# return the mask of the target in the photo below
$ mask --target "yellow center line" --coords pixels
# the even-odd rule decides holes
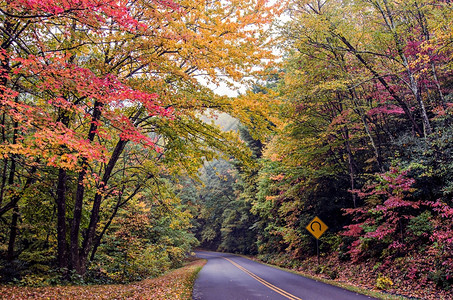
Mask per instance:
[[[293,300],[302,300],[302,299],[289,293],[282,289],[266,281],[260,277],[243,267],[232,260],[225,257],[203,253],[205,255],[222,258],[226,260],[242,271],[244,272],[256,280],[270,289],[278,293],[288,299]]]

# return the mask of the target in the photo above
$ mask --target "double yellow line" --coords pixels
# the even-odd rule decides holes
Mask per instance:
[[[203,253],[204,254],[210,256],[220,257],[226,260],[242,271],[244,272],[256,280],[270,289],[290,300],[302,300],[302,299],[289,293],[282,289],[268,282],[263,279],[230,259],[225,257],[219,256]]]

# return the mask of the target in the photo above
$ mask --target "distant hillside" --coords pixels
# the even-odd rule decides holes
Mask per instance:
[[[217,125],[221,127],[224,131],[236,131],[238,130],[239,122],[240,121],[226,113],[217,113],[218,117],[216,118],[212,118],[208,116],[204,115],[199,118],[203,120],[203,121],[207,123],[211,123],[213,120],[216,125]]]

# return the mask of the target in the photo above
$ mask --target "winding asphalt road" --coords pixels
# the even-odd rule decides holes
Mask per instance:
[[[250,260],[243,257],[223,253],[202,251],[196,251],[197,257],[208,259],[207,263],[200,272],[195,282],[193,296],[193,300],[259,300],[263,299],[284,300],[357,300],[374,299],[370,297],[365,296],[323,283],[298,275],[265,265]]]

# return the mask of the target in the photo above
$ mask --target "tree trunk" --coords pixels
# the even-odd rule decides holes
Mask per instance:
[[[93,205],[91,212],[90,221],[86,236],[84,240],[80,258],[82,267],[85,268],[87,262],[88,256],[90,252],[96,232],[97,225],[99,220],[99,215],[101,202],[103,197],[102,195],[102,191],[107,184],[111,176],[111,174],[124,148],[128,141],[126,140],[120,139],[117,143],[115,148],[109,161],[106,167],[104,174],[102,178],[102,184],[99,188],[101,191],[97,193],[94,198]]]
[[[7,260],[11,261],[12,260],[14,259],[14,251],[15,243],[17,235],[17,228],[19,209],[16,201],[14,204],[12,218],[10,228],[10,233],[8,245],[7,256]],[[10,171],[8,181],[8,183],[11,187],[14,183],[16,164],[14,157],[13,157],[11,161]],[[13,145],[16,141],[17,137],[17,127],[16,125],[14,130],[13,137]]]
[[[17,227],[18,223],[19,209],[17,204],[16,204],[13,209],[12,222],[11,220],[10,230],[9,243],[8,241],[7,260],[11,262],[14,258],[14,252],[15,244],[17,236]]]
[[[93,249],[90,256],[90,261],[94,260],[95,255],[103,237],[107,230],[108,229],[117,213],[120,206],[121,199],[120,198],[115,206],[113,211],[109,218],[109,219],[99,235],[97,235],[94,239],[93,245]]]
[[[132,193],[128,195],[128,196],[124,201],[123,199],[124,185],[118,197],[118,198],[117,202],[107,222],[99,235],[94,239],[93,248],[92,252],[91,253],[90,258],[91,262],[94,258],[96,252],[104,235],[108,229],[119,209],[120,208],[132,199],[141,189],[147,180],[153,177],[152,173],[146,177],[147,178],[137,185]]]
[[[68,268],[67,252],[66,231],[67,233],[66,224],[66,194],[67,174],[65,169],[59,169],[58,181],[57,190],[57,242],[58,252],[57,256],[58,264],[60,268]]]
[[[355,190],[355,171],[353,155],[350,143],[349,134],[348,130],[346,127],[343,130],[342,129],[345,141],[345,145],[348,157],[348,164],[349,174],[350,180],[351,190]],[[357,197],[356,193],[352,193],[352,195],[353,207],[356,208],[357,206]]]
[[[80,259],[79,244],[79,236],[80,228],[83,206],[83,202],[85,187],[83,182],[87,173],[88,167],[88,163],[86,158],[82,158],[81,165],[82,168],[78,176],[76,193],[74,206],[73,217],[71,224],[70,241],[70,260],[71,264],[70,267],[76,271],[79,275],[83,275],[86,271],[85,264],[82,264]],[[97,126],[99,120],[101,115],[101,109],[103,105],[101,102],[95,101],[94,105],[92,118],[90,127],[88,135],[88,141],[92,142],[96,134]]]
[[[2,176],[0,189],[0,207],[2,206],[5,189],[6,184],[7,180],[8,158],[4,158],[2,161],[3,161],[2,172]],[[1,127],[1,131],[2,141],[3,143],[7,141],[7,139],[5,129],[6,123],[5,125],[6,119],[6,113],[3,113],[2,118]]]
[[[358,102],[358,98],[359,98],[355,89],[355,88],[348,86],[350,95],[351,95],[352,101],[356,111],[360,117],[364,126],[366,132],[369,139],[375,155],[376,161],[378,168],[382,173],[383,171],[382,160],[379,149],[376,144],[371,132],[367,117],[363,110],[360,106]]]
[[[376,144],[369,128],[369,125],[366,116],[361,116],[361,118],[365,128],[365,130],[372,146],[373,150],[374,151],[377,165],[380,172],[384,172],[384,169],[382,163],[382,157],[381,157],[379,149]]]
[[[67,268],[69,263],[67,255],[68,251],[68,244],[66,240],[67,231],[66,220],[66,194],[68,177],[65,169],[60,168],[58,173],[57,192],[57,200],[56,198],[57,206],[57,256],[58,264],[60,268]],[[69,112],[62,110],[56,122],[61,122],[65,127],[69,127],[70,119]]]
[[[421,111],[423,126],[424,135],[425,137],[430,134],[432,133],[432,131],[429,119],[426,110],[418,85],[418,83],[409,65],[409,63],[406,56],[403,52],[403,51],[399,49],[401,60],[402,58],[403,65],[406,69],[407,76],[409,77],[409,81],[410,89],[412,92],[418,104]]]
[[[6,182],[8,163],[8,159],[3,159],[2,176],[0,190],[0,207],[2,207],[3,199],[5,191]]]
[[[91,262],[94,258],[97,250],[104,235],[108,229],[113,220],[117,213],[120,207],[126,203],[132,197],[128,197],[127,201],[122,201],[122,197],[125,188],[123,184],[120,194],[118,195],[118,199],[116,204],[107,222],[102,230],[100,234],[95,237],[93,245],[93,249],[90,256],[90,258]],[[134,196],[137,193],[133,193]]]
[[[73,217],[71,225],[70,240],[70,255],[71,263],[70,267],[75,270],[79,274],[84,274],[80,268],[79,259],[79,233],[82,213],[83,203],[84,189],[85,189],[83,181],[85,177],[86,173],[86,159],[83,157],[82,162],[83,169],[79,173],[77,184],[78,182],[76,193],[74,206]]]

